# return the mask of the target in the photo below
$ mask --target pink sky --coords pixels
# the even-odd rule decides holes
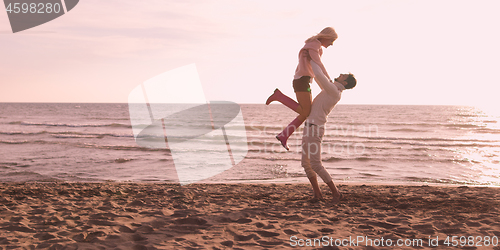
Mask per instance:
[[[499,1],[401,1],[310,1],[306,7],[302,1],[242,1],[238,0],[182,1],[82,0],[75,8],[63,16],[50,22],[28,30],[13,34],[5,11],[0,12],[0,102],[126,102],[130,91],[143,82],[164,72],[192,63],[196,64],[207,100],[223,100],[241,103],[264,103],[268,95],[278,86],[286,94],[294,96],[291,83],[297,62],[297,54],[305,39],[327,26],[335,27],[340,37],[332,47],[324,50],[323,61],[331,77],[346,72],[353,72],[359,81],[356,90],[345,92],[341,104],[447,104],[500,106],[497,96],[500,89],[497,73],[500,64]],[[318,94],[319,88],[314,86],[313,95]]]

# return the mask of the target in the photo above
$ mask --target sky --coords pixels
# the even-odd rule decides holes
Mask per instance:
[[[358,85],[355,89],[344,91],[341,104],[467,105],[499,107],[500,25],[500,1],[492,0],[465,1],[461,0],[361,0],[349,1],[327,0],[323,1],[257,0],[208,0],[204,1],[176,0],[81,0],[74,9],[54,20],[28,30],[12,33],[7,13],[0,10],[0,102],[73,102],[126,103],[131,91],[145,81],[170,70],[195,63],[206,100],[232,101],[238,103],[263,103],[275,88],[294,98],[291,82],[298,62],[298,53],[305,40],[328,26],[334,27],[339,37],[331,47],[324,49],[322,60],[330,76],[351,72],[357,77]],[[184,99],[191,92],[186,88],[177,96]],[[313,82],[313,95],[319,94],[319,87]]]

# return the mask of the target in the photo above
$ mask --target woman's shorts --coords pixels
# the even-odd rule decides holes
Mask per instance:
[[[310,81],[311,77],[309,76],[302,76],[301,78],[293,80],[293,84],[294,92],[311,92],[310,85]]]

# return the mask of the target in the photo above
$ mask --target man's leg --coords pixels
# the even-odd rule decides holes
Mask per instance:
[[[310,161],[309,158],[309,148],[310,150],[309,143],[309,132],[310,128],[306,127],[303,132],[302,145],[302,158],[301,163],[312,186],[314,194],[314,198],[318,199],[323,200],[323,198],[317,179],[317,175],[311,167]]]
[[[314,196],[314,198],[321,200],[324,200],[322,193],[319,187],[319,184],[317,180],[317,176],[315,175],[313,176],[308,178],[313,188]]]
[[[334,203],[338,203],[340,201],[341,197],[341,195],[339,191],[335,185],[333,181],[333,180],[327,183],[332,193],[333,197],[333,201]]]
[[[313,151],[313,147],[309,149],[309,155],[311,167],[323,180],[329,187],[332,192],[333,200],[334,203],[338,203],[341,197],[340,193],[336,187],[330,175],[327,171],[322,164],[321,155],[321,148],[322,138],[324,134],[324,126],[317,127],[319,126],[312,126],[312,134],[310,142],[313,143],[310,145],[317,145]]]

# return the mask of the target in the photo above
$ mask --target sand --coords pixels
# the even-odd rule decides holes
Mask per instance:
[[[404,186],[384,185],[341,185],[339,189],[345,196],[339,205],[332,205],[329,200],[317,202],[310,201],[312,192],[309,184],[197,184],[185,186],[169,184],[106,183],[2,183],[0,187],[0,249],[231,249],[279,249],[313,245],[310,249],[411,249],[403,245],[419,244],[422,248],[445,249],[462,249],[461,244],[469,244],[465,249],[500,249],[500,218],[499,213],[500,189],[487,187]],[[323,183],[322,188],[325,197],[331,195]],[[461,236],[472,237],[465,241]]]

